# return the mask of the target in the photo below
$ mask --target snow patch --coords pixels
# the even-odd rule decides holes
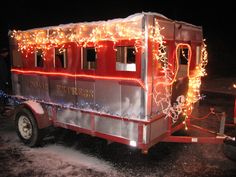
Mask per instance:
[[[110,23],[121,23],[139,21],[143,18],[144,15],[154,15],[165,19],[169,19],[167,17],[159,13],[151,12],[144,12],[140,13],[136,13],[129,16],[125,18],[121,18],[109,19],[105,21],[99,21],[83,22],[73,23],[65,24],[61,24],[56,26],[52,26],[37,28],[29,29],[25,31],[32,31],[40,29],[45,29],[43,30],[52,29],[58,29],[58,27],[63,28],[69,28],[74,27],[79,25],[83,26],[84,25],[104,25]],[[11,34],[11,32],[8,33]]]
[[[47,146],[47,148],[37,149],[43,153],[55,154],[56,156],[64,161],[72,162],[72,163],[84,166],[88,168],[93,169],[97,171],[104,172],[110,172],[114,170],[112,165],[109,163],[87,154],[84,154],[78,150],[72,149],[74,148],[69,148],[58,145],[49,145],[51,146]]]

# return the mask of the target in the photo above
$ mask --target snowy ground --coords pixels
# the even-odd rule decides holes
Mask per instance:
[[[202,90],[217,93],[222,93],[231,95],[235,95],[236,97],[236,88],[233,87],[234,84],[236,84],[236,78],[232,77],[225,78],[219,77],[215,77],[217,78],[207,78],[203,80],[202,89]]]
[[[100,139],[81,134],[77,135],[67,131],[60,130],[56,131],[56,138],[47,140],[42,147],[34,148],[29,148],[23,145],[15,134],[13,123],[10,117],[0,117],[0,177],[6,177],[45,176],[61,177],[76,176],[103,176],[101,177],[110,176],[138,176],[142,177],[155,176],[167,177],[200,176],[236,176],[236,163],[225,156],[223,145],[203,144],[190,144],[168,143],[159,143],[150,149],[148,155],[143,155],[139,150],[123,145],[115,143],[107,145],[105,141]],[[228,119],[232,118],[233,104],[233,97],[228,95],[221,94],[221,95],[207,93],[205,100],[200,103],[199,110],[194,114],[205,115],[211,106],[220,111],[226,111]],[[231,129],[225,129],[227,131],[231,132]]]

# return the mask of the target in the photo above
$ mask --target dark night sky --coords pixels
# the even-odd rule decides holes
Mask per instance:
[[[8,30],[14,30],[12,29],[22,30],[39,27],[49,26],[63,24],[89,21],[106,20],[116,18],[123,18],[135,13],[142,12],[155,12],[160,13],[171,19],[188,22],[203,27],[204,37],[208,46],[209,57],[208,72],[211,75],[232,76],[236,76],[236,47],[235,43],[236,38],[235,21],[232,16],[235,16],[236,9],[232,0],[225,0],[220,2],[216,1],[199,0],[195,1],[183,0],[145,0],[141,1],[135,0],[112,0],[106,1],[102,0],[98,1],[92,0],[68,0],[63,2],[51,0],[42,0],[38,1],[30,0],[20,0],[16,1],[7,1],[5,6],[1,4],[0,15],[0,47],[8,47]]]

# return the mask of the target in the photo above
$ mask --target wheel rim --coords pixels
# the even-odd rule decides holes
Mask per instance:
[[[29,139],[31,138],[32,134],[32,125],[29,119],[25,116],[21,115],[19,118],[18,125],[18,129],[20,133],[23,138],[28,140]]]

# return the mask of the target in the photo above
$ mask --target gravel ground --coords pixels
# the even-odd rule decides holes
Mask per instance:
[[[223,145],[205,144],[192,144],[170,143],[159,143],[152,147],[147,155],[141,154],[140,150],[135,149],[128,146],[116,143],[107,144],[104,140],[86,135],[73,133],[68,131],[59,129],[55,131],[55,137],[45,141],[42,147],[34,148],[29,148],[23,145],[15,134],[13,123],[10,117],[0,117],[0,177],[13,177],[38,176],[42,177],[47,176],[53,177],[70,176],[92,176],[96,177],[117,176],[121,177],[124,176],[146,177],[151,176],[169,177],[198,176],[220,177],[221,176],[236,176],[236,162],[226,157],[224,151]],[[195,114],[202,115],[206,114],[211,106],[221,110],[226,110],[229,118],[233,108],[232,107],[232,100],[225,96],[214,98],[214,95],[208,95],[211,101],[201,103],[199,109]],[[180,130],[179,134],[186,133]],[[231,132],[231,129],[226,129],[226,131]],[[202,125],[209,125],[208,122]],[[235,152],[236,147],[232,148]]]

